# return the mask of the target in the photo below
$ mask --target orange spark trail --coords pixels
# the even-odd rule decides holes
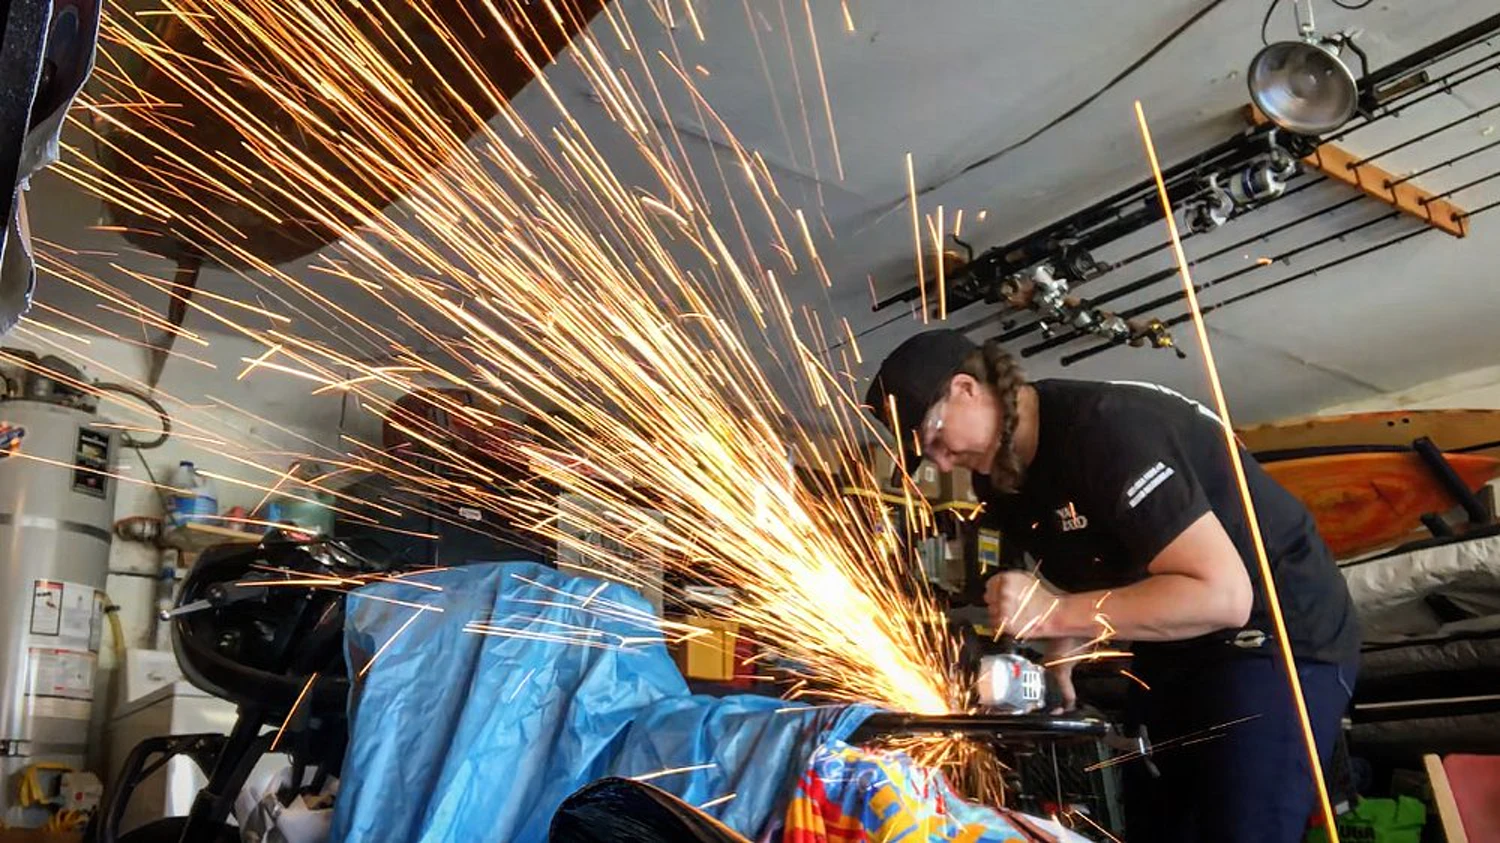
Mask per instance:
[[[1138,124],[1166,219],[1166,223],[1195,330],[1203,353],[1205,366],[1219,419],[1248,521],[1267,602],[1275,629],[1275,635],[1301,727],[1304,747],[1314,774],[1314,781],[1325,822],[1324,827],[1332,843],[1338,843],[1336,820],[1282,610],[1276,585],[1260,529],[1234,430],[1187,260],[1171,209],[1171,203],[1141,102],[1136,101],[1134,106]]]

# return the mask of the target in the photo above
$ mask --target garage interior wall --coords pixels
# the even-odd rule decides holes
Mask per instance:
[[[336,392],[313,396],[311,384],[271,370],[259,369],[237,381],[236,376],[265,349],[235,337],[218,335],[206,347],[179,340],[178,354],[166,362],[157,395],[173,418],[174,434],[163,447],[137,452],[127,447],[119,452],[115,518],[163,515],[160,497],[150,483],[150,474],[167,484],[181,459],[229,479],[262,486],[273,483],[275,475],[245,464],[245,459],[282,471],[295,456],[339,444],[341,415],[347,430],[378,437],[379,420]],[[107,591],[118,607],[126,648],[152,647],[158,583],[154,578],[163,565],[176,564],[176,552],[162,552],[149,545],[114,538],[111,547]],[[150,357],[145,349],[103,336],[67,337],[25,325],[4,339],[3,345],[61,358],[82,368],[89,378],[138,386],[146,377]],[[95,712],[96,728],[114,707],[115,657],[111,641],[101,648]],[[235,506],[254,507],[266,493],[258,489],[222,480],[216,481],[221,513]],[[128,410],[110,400],[101,403],[100,419],[150,429],[155,420],[149,412]],[[201,440],[212,437],[234,445],[232,449]],[[141,440],[153,439],[152,433],[139,433]],[[219,401],[237,408],[224,410]]]
[[[1318,414],[1322,415],[1407,409],[1500,409],[1500,366],[1487,366],[1429,381],[1409,388],[1355,401],[1338,404],[1325,408]]]

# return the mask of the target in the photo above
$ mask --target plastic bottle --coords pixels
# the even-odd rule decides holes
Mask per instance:
[[[169,519],[174,526],[181,526],[190,523],[210,524],[215,522],[218,511],[216,488],[211,478],[199,474],[191,461],[180,461],[171,481],[172,488],[191,494],[174,493],[170,499]]]

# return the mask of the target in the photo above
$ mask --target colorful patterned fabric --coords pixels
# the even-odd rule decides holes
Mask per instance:
[[[940,773],[916,764],[904,754],[856,748],[836,741],[815,753],[811,766],[800,779],[786,815],[780,843],[1035,843],[1039,841],[1087,841],[1054,823],[968,803],[954,793]]]

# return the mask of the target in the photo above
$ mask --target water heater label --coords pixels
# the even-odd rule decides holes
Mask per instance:
[[[34,580],[30,631],[32,635],[54,636],[59,634],[60,629],[64,584],[56,581]]]
[[[27,692],[33,715],[70,719],[87,719],[94,694],[94,676],[106,602],[103,592],[86,585],[53,580],[33,580],[29,633],[27,642],[28,676]]]
[[[96,657],[92,654],[68,650],[32,647],[29,651],[31,674],[30,690],[33,713],[40,716],[80,719],[88,716],[88,706],[94,695],[94,677]]]
[[[76,650],[87,652],[98,652],[105,604],[104,594],[89,586],[80,584],[46,580],[34,580],[30,629],[33,645]]]

